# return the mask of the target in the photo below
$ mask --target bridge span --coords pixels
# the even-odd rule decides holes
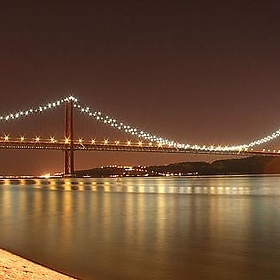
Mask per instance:
[[[19,138],[12,138],[6,135],[0,139],[0,149],[33,150],[51,150],[64,152],[64,172],[65,176],[71,176],[75,174],[74,165],[74,152],[79,151],[126,152],[166,153],[198,154],[217,155],[244,156],[265,156],[280,157],[280,150],[276,149],[259,149],[255,148],[280,137],[280,129],[277,130],[266,136],[241,145],[226,146],[182,144],[176,142],[172,140],[166,139],[131,126],[108,116],[98,111],[92,112],[89,106],[81,106],[76,97],[70,96],[56,101],[27,110],[19,111],[13,114],[0,116],[0,122],[7,122],[36,114],[41,114],[45,111],[65,105],[64,134],[64,139],[41,139],[38,137],[32,139],[28,139],[22,136]],[[125,142],[108,140],[98,141],[94,140],[86,141],[82,139],[74,140],[74,134],[73,115],[74,108],[82,114],[94,120],[133,137],[140,140],[136,142],[129,141]]]
[[[189,149],[177,147],[161,145],[156,145],[153,143],[131,142],[107,141],[109,140],[101,141],[89,141],[73,140],[70,146],[70,142],[64,139],[59,140],[49,139],[28,139],[24,140],[11,139],[7,140],[0,140],[0,149],[32,150],[43,150],[64,151],[68,151],[71,149],[74,151],[86,151],[129,152],[142,152],[165,153],[197,154],[242,156],[267,156],[280,157],[280,150],[273,150],[265,149],[259,150],[251,149],[247,149],[236,151],[232,151],[216,149]]]

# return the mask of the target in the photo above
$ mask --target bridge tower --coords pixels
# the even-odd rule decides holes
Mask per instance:
[[[65,104],[65,149],[64,172],[64,176],[69,177],[75,176],[74,175],[75,171],[74,170],[74,157],[73,128],[73,100],[68,100]]]

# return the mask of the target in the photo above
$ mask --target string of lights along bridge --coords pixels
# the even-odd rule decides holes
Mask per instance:
[[[55,139],[53,136],[48,139],[41,139],[40,137],[28,138],[22,136],[15,138],[8,135],[3,135],[0,140],[0,149],[26,149],[49,150],[63,150],[65,154],[65,175],[70,176],[74,174],[74,151],[120,151],[141,152],[174,153],[208,154],[231,155],[253,155],[276,156],[280,156],[280,150],[256,149],[256,147],[274,140],[280,136],[280,129],[279,129],[264,137],[245,143],[237,145],[202,145],[187,143],[182,143],[147,132],[128,124],[111,117],[99,111],[93,111],[89,106],[80,104],[77,98],[73,96],[68,96],[52,102],[35,107],[0,116],[0,122],[8,122],[37,114],[42,114],[47,111],[63,106],[65,106],[65,130],[63,139]],[[74,139],[73,114],[74,109],[90,118],[114,129],[130,135],[140,140],[136,142],[129,141],[123,142],[118,140],[112,141],[107,140],[99,141],[92,139],[88,141],[81,139]]]

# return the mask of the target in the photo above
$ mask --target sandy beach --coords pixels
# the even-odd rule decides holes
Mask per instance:
[[[63,280],[70,279],[76,279],[57,272],[42,266],[15,255],[4,250],[0,249],[0,280],[5,279],[39,279],[59,279]]]

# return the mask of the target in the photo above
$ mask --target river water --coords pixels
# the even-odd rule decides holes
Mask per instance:
[[[276,279],[280,279],[280,176],[213,176],[209,177],[128,178],[23,180],[0,180],[0,247],[59,271],[84,279],[162,279]]]

